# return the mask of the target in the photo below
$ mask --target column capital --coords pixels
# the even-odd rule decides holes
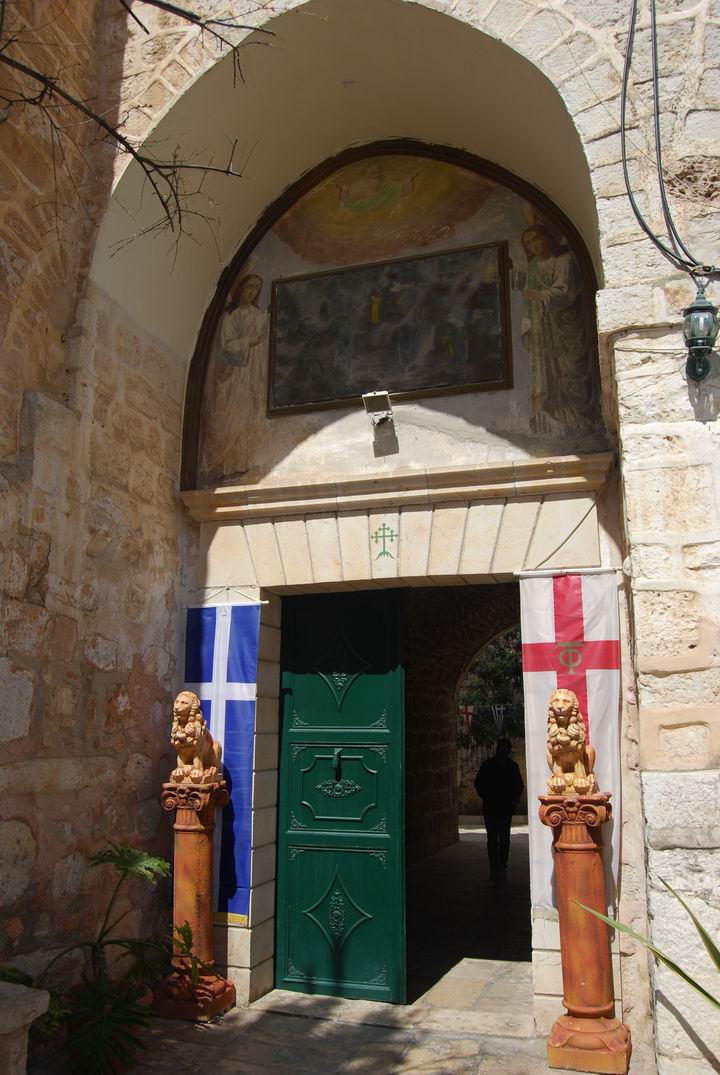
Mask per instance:
[[[596,793],[589,795],[551,795],[539,796],[540,808],[540,820],[544,824],[554,828],[567,824],[582,825],[592,828],[600,826],[611,818],[610,793]]]
[[[190,810],[199,814],[205,812],[209,808],[221,807],[227,804],[229,800],[229,795],[226,782],[223,780],[206,784],[182,783],[163,783],[160,801],[164,810],[171,811],[178,809]]]

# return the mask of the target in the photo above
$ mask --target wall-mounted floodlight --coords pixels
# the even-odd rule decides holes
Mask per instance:
[[[362,395],[364,407],[374,426],[382,424],[391,421],[393,417],[392,407],[388,391],[374,391]]]

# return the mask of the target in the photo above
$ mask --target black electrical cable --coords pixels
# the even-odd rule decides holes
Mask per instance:
[[[663,172],[659,93],[658,54],[658,47],[656,13],[656,0],[651,0],[651,49],[654,125],[654,136],[656,155],[656,162],[662,210],[669,238],[676,252],[680,256],[679,251],[686,255],[693,265],[699,266],[698,260],[683,242],[675,225],[668,199]]]
[[[656,156],[656,164],[663,214],[671,244],[671,248],[655,234],[645,219],[636,201],[630,180],[627,153],[627,101],[637,20],[638,0],[632,0],[622,81],[620,127],[623,175],[628,198],[639,225],[652,242],[675,267],[693,276],[720,277],[720,269],[700,263],[682,241],[675,225],[670,208],[663,176],[659,106],[657,35],[655,0],[651,0],[651,42],[653,97],[653,114]]]

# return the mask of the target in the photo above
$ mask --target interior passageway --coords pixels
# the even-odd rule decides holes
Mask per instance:
[[[531,937],[528,838],[526,826],[513,826],[507,879],[497,888],[490,881],[485,848],[485,833],[481,819],[462,821],[459,842],[408,866],[407,879],[407,1000],[439,1007],[480,1011],[497,1009],[497,1001],[510,986],[518,1000],[532,1004],[531,974]]]

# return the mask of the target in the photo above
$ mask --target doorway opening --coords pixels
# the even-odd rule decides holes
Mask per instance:
[[[302,992],[426,1004],[440,1008],[499,1008],[502,997],[532,1000],[527,828],[525,815],[516,815],[507,880],[495,886],[488,875],[483,818],[477,813],[460,814],[460,775],[468,752],[458,732],[458,699],[486,693],[485,707],[506,704],[509,729],[522,728],[520,679],[515,665],[519,603],[517,583],[392,589],[294,597],[284,599],[278,884],[277,986]],[[485,714],[478,702],[475,739],[486,739]],[[504,675],[513,690],[505,703],[499,702]],[[491,699],[488,667],[498,684]],[[375,968],[370,956],[375,946],[379,954]]]
[[[439,1007],[491,1012],[503,995],[532,998],[529,862],[522,683],[517,584],[422,590],[421,608],[415,608],[411,636],[430,622],[435,650],[434,675],[430,680],[416,668],[412,645],[408,647],[406,665],[406,704],[408,855],[406,890],[408,1000]],[[498,740],[508,738],[514,763],[501,762],[504,786],[508,766],[522,792],[510,808],[504,794],[500,812],[509,829],[509,854],[506,867],[502,836],[494,845],[495,869],[491,871],[482,803],[474,784],[482,762],[490,775],[498,768],[494,758]],[[453,751],[454,772],[444,774],[442,789],[433,776],[435,804],[443,818],[424,817],[420,825],[410,820],[419,793],[417,769],[422,770],[422,753],[442,756],[443,746]],[[448,794],[454,789],[454,813],[450,815]],[[490,797],[485,805],[493,811],[497,805]],[[414,740],[423,739],[412,756]]]

